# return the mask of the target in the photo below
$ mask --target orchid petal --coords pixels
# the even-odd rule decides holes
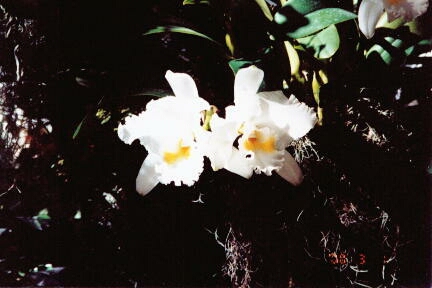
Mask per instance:
[[[281,167],[283,159],[283,152],[286,146],[282,145],[281,140],[285,133],[270,123],[262,123],[262,125],[245,125],[243,135],[239,140],[239,149],[245,159],[254,169],[258,173],[264,172],[267,175],[271,175],[272,171]]]
[[[363,0],[359,6],[358,17],[360,31],[364,34],[366,38],[370,39],[374,35],[376,26],[377,23],[383,13],[384,9],[384,3],[380,0]]]
[[[277,173],[283,178],[290,183],[295,186],[297,186],[301,184],[304,178],[303,174],[300,167],[299,166],[295,160],[289,153],[285,151],[284,154],[284,159],[283,164],[281,168],[277,170]]]
[[[260,69],[255,66],[249,66],[249,67],[242,69],[238,71],[235,77],[234,88],[234,101],[236,105],[242,104],[251,99],[248,98],[255,96],[263,80],[264,76],[264,72]]]
[[[252,119],[256,118],[256,115],[260,115],[261,113],[261,109],[259,101],[260,100],[256,97],[251,97],[253,96],[249,97],[249,101],[243,101],[242,104],[238,104],[225,107],[225,113],[226,119],[229,119],[231,121],[243,122],[252,120]]]
[[[150,153],[144,161],[138,173],[136,180],[136,190],[140,195],[144,196],[150,192],[159,182],[158,178],[158,174],[155,169],[155,164],[158,158],[151,154]]]
[[[197,98],[199,97],[197,88],[195,83],[191,76],[185,73],[175,73],[169,70],[166,73],[165,77],[169,83],[176,97],[187,99],[188,98]]]
[[[197,147],[190,147],[191,151],[187,159],[184,159],[172,164],[167,163],[162,161],[156,165],[156,171],[160,174],[159,181],[163,184],[170,184],[172,181],[177,186],[184,184],[188,186],[192,186],[198,179],[203,170],[204,166],[203,151]]]
[[[311,108],[306,105],[306,104],[299,102],[295,96],[291,95],[288,101],[289,105],[286,111],[287,115],[288,129],[288,133],[293,139],[297,139],[304,136],[313,128],[317,121],[317,117],[315,111]]]
[[[213,170],[216,171],[225,167],[225,165],[231,157],[232,149],[233,144],[239,133],[236,130],[237,126],[237,122],[232,122],[221,118],[215,114],[212,118],[210,125],[212,129],[212,132],[208,140],[206,147],[206,156],[210,159]]]
[[[269,176],[271,175],[274,170],[277,170],[281,168],[284,160],[283,157],[283,151],[277,151],[273,153],[264,153],[260,151],[256,152],[252,160],[253,160],[254,164],[255,170],[257,173],[261,173],[261,172]]]
[[[253,168],[246,160],[240,151],[233,147],[232,146],[231,156],[226,163],[224,168],[229,171],[245,178],[248,179],[252,176],[253,172]]]
[[[402,16],[406,23],[410,21],[424,13],[425,13],[428,7],[428,0],[401,0],[395,1],[397,0],[390,1],[388,0],[384,0],[384,4],[387,14],[389,23],[390,22]]]
[[[263,102],[267,104],[264,111],[273,122],[275,124],[281,129],[287,129],[288,135],[293,139],[297,139],[302,137],[308,133],[313,128],[317,121],[316,114],[314,110],[303,103],[299,102],[297,98],[292,94],[289,99],[284,95],[282,91],[275,91],[271,92],[261,92],[259,94]]]
[[[144,136],[146,132],[141,129],[144,122],[142,117],[134,115],[132,115],[125,118],[125,124],[119,124],[117,132],[118,136],[121,140],[127,144],[131,144],[135,139],[138,139]]]

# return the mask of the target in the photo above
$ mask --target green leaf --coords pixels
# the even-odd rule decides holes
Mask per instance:
[[[86,115],[78,125],[73,134],[72,137],[73,140],[76,139],[76,138],[78,135],[87,117]]]
[[[130,95],[133,96],[144,96],[157,97],[159,98],[171,95],[173,95],[174,94],[170,91],[162,89],[144,89],[137,93]]]
[[[299,56],[296,50],[289,41],[284,41],[284,43],[288,57],[290,65],[291,75],[296,75],[299,73],[300,65],[301,64]]]
[[[47,220],[51,219],[49,215],[48,209],[46,208],[45,208],[40,211],[39,211],[37,216],[35,216],[37,219],[42,220]]]
[[[252,65],[253,65],[260,62],[260,60],[251,61],[249,60],[236,59],[229,61],[229,63],[228,63],[230,67],[234,73],[235,74],[237,73],[239,69]]]
[[[273,16],[265,0],[255,0],[255,1],[261,9],[263,13],[268,20],[273,21]]]
[[[306,37],[297,39],[297,41],[306,47],[306,48],[313,49],[314,53],[314,57],[321,59],[326,59],[331,57],[335,54],[339,47],[340,41],[339,34],[335,25],[331,25],[320,32],[311,36]]]
[[[305,37],[317,32],[331,25],[354,19],[358,16],[351,12],[342,9],[336,8],[325,8],[306,14],[305,17],[309,23],[301,27],[292,32],[287,33],[288,36],[295,39]]]
[[[417,50],[429,50],[431,45],[432,45],[432,40],[427,39],[423,39],[416,44],[409,47],[404,50],[405,55],[408,56],[412,55]]]
[[[174,33],[178,33],[190,35],[199,37],[210,41],[218,45],[222,45],[216,41],[208,36],[199,32],[196,31],[189,28],[178,26],[159,26],[144,33],[143,34],[144,36],[162,33],[170,33],[168,32]]]
[[[316,10],[323,8],[323,7],[320,0],[289,0],[282,6],[284,7],[289,6],[295,10],[299,13],[303,15],[307,14]]]
[[[234,60],[229,61],[229,65],[232,70],[235,76],[236,73],[237,75],[238,70],[242,68],[248,67],[248,66],[257,64],[261,62],[262,61],[261,59],[253,60],[234,59]],[[265,82],[264,79],[260,86],[259,91],[264,91],[265,87]]]
[[[419,48],[423,46],[429,46],[432,42],[429,40],[422,40],[418,42],[413,45],[408,46],[406,42],[401,39],[388,36],[384,37],[384,41],[382,45],[378,44],[375,44],[367,51],[366,56],[368,59],[372,54],[377,53],[381,59],[385,64],[389,65],[395,61],[399,61],[405,56],[409,56],[413,53]],[[395,53],[394,49],[399,50],[399,53]]]
[[[184,0],[183,3],[183,5],[187,5],[204,4],[209,5],[210,3],[210,1],[208,0]]]
[[[393,62],[395,57],[394,56],[398,57],[400,55],[394,55],[391,50],[392,49],[387,49],[377,43],[370,48],[366,54],[366,58],[367,57],[374,53],[378,53],[378,54],[385,64],[389,65]],[[393,47],[397,49],[401,48],[404,42],[400,39],[395,38],[388,36],[389,37],[384,37],[384,40]]]

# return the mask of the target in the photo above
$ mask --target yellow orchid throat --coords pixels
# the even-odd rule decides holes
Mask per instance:
[[[164,152],[163,157],[164,162],[171,165],[174,164],[179,161],[189,158],[190,154],[191,147],[189,146],[183,146],[182,144],[182,140],[180,140],[178,144],[177,150],[173,152]]]
[[[270,153],[275,151],[275,137],[271,136],[267,138],[263,137],[261,133],[260,132],[255,130],[248,138],[244,141],[243,146],[246,150],[251,151],[261,151],[265,152]]]

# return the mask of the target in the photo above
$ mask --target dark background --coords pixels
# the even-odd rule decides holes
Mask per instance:
[[[23,150],[18,159],[12,157],[15,147],[2,143],[0,162],[0,286],[230,286],[232,281],[224,272],[233,259],[237,260],[236,278],[245,279],[244,268],[251,269],[251,287],[358,287],[358,283],[373,286],[392,283],[393,273],[402,287],[430,287],[430,139],[431,62],[413,56],[389,67],[373,60],[362,62],[357,55],[347,59],[342,50],[333,60],[343,68],[331,72],[335,80],[322,89],[322,105],[325,109],[324,124],[313,129],[309,135],[319,156],[303,160],[301,165],[307,179],[300,187],[293,187],[276,176],[253,175],[252,182],[224,171],[211,172],[209,163],[197,184],[192,187],[158,186],[145,198],[134,192],[135,176],[147,152],[137,142],[126,146],[117,137],[114,129],[127,113],[142,111],[156,89],[170,90],[164,76],[166,70],[189,73],[196,81],[201,97],[220,108],[232,103],[233,74],[228,65],[228,49],[197,37],[172,33],[143,36],[144,32],[156,26],[170,25],[183,26],[199,31],[223,44],[226,31],[235,37],[235,57],[250,60],[260,59],[258,66],[266,72],[266,90],[278,89],[287,67],[281,60],[280,50],[276,45],[270,54],[264,52],[271,44],[266,32],[275,28],[263,18],[253,1],[216,1],[211,5],[182,5],[181,1],[98,1],[2,0],[0,15],[0,74],[3,113],[14,136],[20,131],[10,116],[16,105],[23,109],[26,117],[36,120],[29,129],[32,139],[30,148]],[[361,267],[369,271],[356,276],[351,269],[331,262],[329,255],[333,252],[347,254],[352,264],[359,263],[362,254],[368,261]],[[313,97],[294,85],[287,91],[313,107]],[[238,258],[226,258],[226,251],[216,240],[226,244],[227,235]],[[374,142],[367,138],[369,126],[388,141]],[[52,134],[43,129],[42,118],[48,118],[53,128]],[[24,70],[21,79],[16,80],[16,57]],[[424,62],[421,69],[406,69],[402,64]],[[105,122],[95,115],[101,108],[111,117]],[[340,28],[350,36],[354,27],[352,23]],[[383,259],[394,257],[382,275]],[[347,49],[353,44],[348,38],[341,46]],[[422,18],[424,23],[430,23],[430,11]],[[46,207],[50,217],[37,216]],[[201,196],[204,203],[193,202]],[[416,99],[419,105],[408,105]],[[82,217],[74,217],[79,210]]]

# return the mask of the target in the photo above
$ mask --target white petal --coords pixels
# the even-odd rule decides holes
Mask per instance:
[[[272,171],[281,167],[283,160],[283,152],[286,146],[285,145],[281,145],[282,150],[278,150],[278,146],[280,146],[280,137],[282,137],[287,133],[283,133],[276,127],[272,127],[271,123],[269,123],[261,128],[255,125],[245,125],[244,130],[244,135],[239,140],[239,149],[245,159],[254,169],[258,173],[264,173],[267,175],[271,175]],[[264,150],[260,148],[252,150],[247,150],[245,144],[250,138],[254,138],[258,136],[256,144],[267,142],[267,144],[273,143],[274,147],[268,146]]]
[[[161,153],[165,150],[172,150],[177,148],[180,140],[185,144],[192,142],[195,134],[202,130],[200,123],[201,114],[199,109],[193,110],[191,103],[196,101],[186,101],[183,99],[172,96],[168,96],[151,102],[147,105],[147,109],[142,117],[146,119],[144,124],[143,122],[140,129],[146,132],[145,137],[140,138],[141,144],[154,153]]]
[[[143,196],[147,194],[159,183],[158,174],[155,169],[155,164],[157,161],[157,157],[151,154],[149,154],[144,161],[138,173],[136,180],[136,188],[137,192]]]
[[[216,114],[212,117],[210,125],[212,130],[211,135],[209,138],[209,142],[205,144],[206,146],[206,156],[210,159],[212,167],[214,171],[224,168],[231,172],[239,175],[245,178],[250,178],[253,173],[253,168],[246,159],[237,149],[233,147],[233,143],[238,136],[238,123],[221,118]]]
[[[264,104],[262,105],[263,113],[272,120],[275,125],[281,129],[285,129],[291,138],[296,139],[300,138],[307,134],[309,130],[313,128],[317,121],[316,114],[314,110],[303,103],[299,102],[295,96],[291,94],[290,98],[286,98],[282,92],[283,91],[274,91],[272,92],[261,92],[259,94]]]
[[[279,104],[286,105],[290,103],[288,99],[285,95],[281,90],[276,90],[278,91],[270,91],[262,92],[258,93],[259,96],[269,101]]]
[[[198,96],[197,88],[193,79],[188,74],[182,73],[174,73],[167,70],[166,77],[176,96],[168,96],[155,100],[149,102],[146,107],[147,110],[163,110],[165,115],[173,115],[180,116],[179,118],[195,119],[200,117],[199,112],[210,109],[209,103],[204,99]]]
[[[261,84],[264,77],[264,72],[260,69],[255,66],[249,66],[249,67],[241,69],[238,71],[235,77],[234,90],[234,101],[236,105],[242,104],[246,101],[248,101],[250,97],[256,94]]]
[[[145,120],[140,116],[132,115],[125,118],[125,124],[119,124],[117,132],[118,136],[121,140],[127,144],[131,144],[135,139],[139,139],[141,137],[145,135],[145,131],[142,128],[143,123],[145,123]]]
[[[224,168],[231,172],[241,176],[248,179],[252,176],[253,172],[253,168],[244,156],[236,148],[232,147],[231,157],[228,160]]]
[[[231,157],[234,142],[238,135],[236,122],[232,122],[221,118],[216,115],[213,115],[211,123],[212,132],[206,144],[206,150],[205,155],[210,159],[213,170],[216,171],[225,167],[226,164]]]
[[[167,96],[156,100],[153,100],[148,103],[146,107],[146,112],[155,114],[151,117],[160,118],[161,121],[167,117],[176,117],[183,122],[186,121],[197,121],[199,125],[200,112],[209,108],[208,102],[203,99],[199,97],[193,98],[183,98],[171,96]]]
[[[293,139],[297,139],[307,134],[309,130],[313,128],[317,121],[317,117],[314,110],[303,103],[299,102],[295,96],[291,95],[288,101],[290,104],[286,112],[288,119],[288,133]]]
[[[281,151],[276,151],[273,153],[266,153],[259,151],[257,151],[252,159],[254,164],[253,165],[257,173],[263,173],[269,176],[272,175],[272,172],[281,168],[283,164],[283,152]]]
[[[394,1],[384,0],[384,5],[387,12],[389,22],[390,22],[402,16],[406,22],[410,21],[424,13],[425,13],[428,7],[428,0],[402,0]]]
[[[384,10],[384,5],[382,0],[363,0],[359,6],[358,17],[360,31],[364,34],[366,38],[371,39],[374,34],[376,25]]]
[[[284,160],[283,165],[277,172],[280,176],[290,183],[295,186],[297,186],[301,184],[304,178],[303,174],[300,168],[297,163],[294,159],[289,153],[285,151],[284,156]]]
[[[198,181],[199,177],[203,170],[204,166],[203,151],[197,147],[191,147],[191,150],[189,158],[181,160],[173,164],[169,164],[162,161],[156,166],[156,171],[160,174],[159,181],[163,184],[169,184],[173,181],[176,186],[183,184],[191,186],[197,181]]]
[[[195,83],[191,76],[185,73],[175,73],[169,70],[168,69],[165,76],[171,87],[176,97],[183,98],[198,98],[198,91]]]

